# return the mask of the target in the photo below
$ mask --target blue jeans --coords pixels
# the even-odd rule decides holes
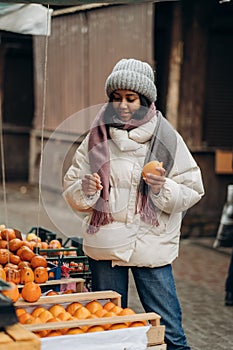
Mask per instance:
[[[165,341],[167,345],[167,350],[191,350],[187,343],[182,324],[182,315],[179,301],[176,292],[176,288],[172,272],[172,265],[167,265],[165,266],[156,268],[142,267],[130,267],[132,272],[139,297],[143,307],[146,312],[153,312],[158,313],[161,317],[161,324],[165,326]],[[111,267],[111,261],[97,261],[89,258],[89,262],[92,273],[92,287],[93,291],[104,290],[113,290],[122,295],[122,306],[123,308],[127,307],[128,295],[128,285],[129,267],[123,266]]]
[[[233,293],[233,251],[232,249],[230,264],[229,263],[228,273],[225,286],[226,292],[230,292]]]

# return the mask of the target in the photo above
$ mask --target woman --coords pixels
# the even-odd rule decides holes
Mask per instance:
[[[155,312],[161,315],[161,323],[166,326],[165,340],[169,350],[178,349],[189,350],[182,326],[181,311],[172,272],[172,263],[178,255],[181,221],[184,212],[199,201],[204,193],[200,170],[187,148],[183,140],[155,107],[156,93],[153,70],[148,63],[133,59],[122,59],[116,64],[106,82],[105,87],[109,102],[99,112],[88,135],[77,150],[72,164],[64,178],[64,197],[75,210],[87,213],[83,225],[83,250],[89,258],[92,277],[93,290],[114,290],[122,294],[122,306],[127,307],[128,281],[128,270],[131,269],[140,299],[146,312]],[[143,179],[141,174],[143,165],[154,159],[163,162],[163,166],[157,167],[160,175],[147,174]]]

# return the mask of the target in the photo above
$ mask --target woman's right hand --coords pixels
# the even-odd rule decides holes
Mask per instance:
[[[102,190],[103,188],[100,177],[97,173],[92,173],[94,174],[86,174],[82,180],[82,190],[85,194],[86,195],[93,195],[95,194],[97,190]]]

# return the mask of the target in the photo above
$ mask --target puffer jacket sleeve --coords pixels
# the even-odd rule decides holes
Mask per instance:
[[[174,165],[170,173],[167,178],[164,186],[158,195],[154,195],[150,190],[150,197],[155,206],[161,210],[168,214],[174,213],[183,212],[190,208],[198,202],[204,194],[204,190],[200,168],[198,166],[180,135],[177,132],[177,149],[174,161]]]
[[[100,195],[100,191],[97,191],[95,195],[91,196],[85,195],[82,190],[82,179],[85,174],[90,174],[91,172],[88,157],[88,142],[89,136],[88,134],[81,144],[77,149],[72,160],[72,164],[66,173],[64,177],[63,187],[64,187],[63,197],[67,202],[73,209],[81,212],[90,211],[98,199]]]

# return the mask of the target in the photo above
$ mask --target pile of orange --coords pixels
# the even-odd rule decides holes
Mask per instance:
[[[51,322],[57,322],[73,320],[78,320],[98,318],[105,318],[116,316],[130,315],[136,313],[130,308],[122,308],[116,305],[112,301],[106,302],[103,306],[98,300],[92,300],[84,305],[78,302],[72,302],[65,307],[59,304],[54,304],[47,309],[43,306],[38,306],[30,313],[25,310],[27,309],[19,308],[16,311],[20,324],[35,324]],[[146,321],[138,321],[134,322],[127,322],[125,323],[121,322],[112,324],[108,323],[101,325],[97,325],[83,326],[71,328],[52,330],[45,330],[36,332],[34,333],[40,337],[47,337],[71,334],[77,334],[118,329],[123,328],[142,326],[146,326]]]
[[[17,301],[20,296],[17,285],[22,284],[24,285],[22,292],[22,296],[26,301],[33,302],[39,299],[41,295],[41,290],[38,284],[46,282],[48,279],[48,270],[46,258],[34,252],[34,248],[37,246],[38,242],[25,240],[18,238],[17,232],[11,228],[5,227],[5,225],[0,225],[0,278],[11,283],[12,289],[5,292],[5,294],[11,298],[13,302]],[[40,240],[38,236],[38,241]]]

